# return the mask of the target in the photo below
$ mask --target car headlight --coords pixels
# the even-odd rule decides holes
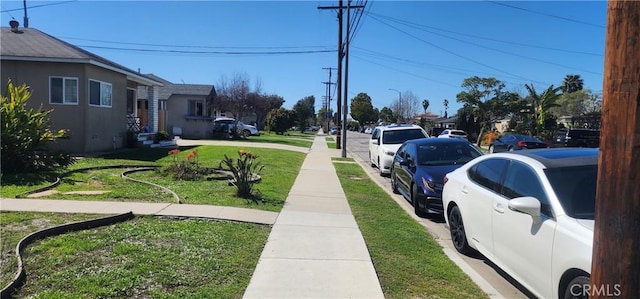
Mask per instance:
[[[396,152],[395,151],[385,150],[385,154],[393,157],[394,156]]]
[[[423,186],[428,190],[432,192],[436,192],[435,190],[436,188],[441,189],[442,189],[443,185],[442,183],[438,183],[430,181],[423,177],[421,178]]]

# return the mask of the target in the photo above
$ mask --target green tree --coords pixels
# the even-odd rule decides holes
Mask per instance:
[[[570,74],[571,75],[566,75],[561,86],[562,93],[572,93],[583,89],[583,83],[584,85],[583,79],[580,78],[580,75]]]
[[[49,117],[53,110],[27,109],[26,104],[31,96],[29,89],[26,85],[16,86],[9,79],[5,95],[0,96],[1,140],[1,174],[7,174],[29,172],[46,171],[71,165],[74,161],[70,155],[62,152],[49,150],[49,146],[58,139],[66,135],[65,130],[53,131],[49,129],[51,122]]]
[[[293,111],[281,107],[281,108],[270,111],[267,115],[266,121],[270,131],[274,131],[278,134],[282,134],[290,128],[295,125],[295,120]]]
[[[423,100],[422,105],[424,109],[424,110],[425,115],[430,104],[429,100],[428,99],[424,99],[426,100]]]
[[[532,133],[535,135],[541,134],[545,129],[551,130],[553,122],[549,120],[554,119],[552,114],[550,113],[550,109],[559,105],[556,102],[560,96],[559,92],[562,87],[555,87],[552,85],[540,94],[538,94],[532,85],[524,84],[529,93],[529,98],[531,102],[533,117],[535,121],[535,125]]]
[[[315,96],[307,96],[296,103],[293,107],[294,114],[295,116],[296,124],[299,128],[302,133],[310,123],[316,123],[315,104]]]
[[[373,107],[371,98],[365,93],[360,93],[351,100],[350,109],[350,113],[353,119],[357,120],[362,125],[371,123],[378,119],[378,115]]]
[[[485,78],[474,76],[463,80],[462,86],[465,90],[457,94],[456,101],[464,104],[458,114],[463,114],[466,119],[459,121],[465,124],[470,129],[474,128],[474,130],[466,131],[473,136],[477,136],[477,143],[480,145],[484,131],[490,128],[492,122],[496,120],[504,117],[510,113],[508,109],[512,102],[516,101],[520,98],[516,93],[503,91],[505,84],[493,77]]]
[[[275,95],[266,95],[256,92],[252,92],[247,95],[247,100],[246,102],[248,111],[255,113],[256,117],[256,122],[259,128],[261,128],[265,122],[266,117],[269,111],[280,108],[284,104],[284,100],[281,96]]]
[[[396,122],[394,121],[398,118],[394,115],[394,113],[391,109],[387,107],[384,107],[380,110],[379,115],[379,120],[383,122],[389,122],[387,123]]]

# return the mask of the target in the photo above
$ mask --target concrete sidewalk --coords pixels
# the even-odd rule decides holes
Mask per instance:
[[[117,214],[129,212],[140,215],[185,216],[222,219],[273,225],[270,235],[243,298],[385,298],[363,237],[352,214],[330,158],[340,156],[340,150],[328,149],[324,135],[317,135],[280,213],[250,209],[217,206],[161,203],[121,202],[32,199],[0,199],[0,211],[26,211],[107,214]]]
[[[272,230],[245,294],[243,298],[384,298],[380,284],[363,237],[352,214],[330,158],[340,156],[340,150],[328,149],[324,135],[317,135]]]

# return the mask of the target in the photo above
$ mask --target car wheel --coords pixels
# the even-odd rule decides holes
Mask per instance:
[[[397,178],[395,174],[395,172],[392,168],[390,176],[390,180],[392,191],[395,194],[399,194],[399,192],[397,186]]]
[[[590,278],[587,276],[581,275],[572,279],[567,285],[564,291],[564,295],[562,298],[568,299],[573,298],[589,298],[589,291],[588,287],[590,283]]]
[[[414,213],[419,217],[425,217],[426,215],[426,213],[421,210],[420,209],[418,201],[418,195],[417,197],[418,190],[415,184],[412,184],[411,193],[411,201],[414,208]]]
[[[494,147],[495,146],[491,145],[490,144],[488,152],[490,153],[494,153]]]
[[[248,130],[243,130],[242,133],[243,133],[243,137],[246,138],[251,135],[251,132]]]
[[[467,241],[466,234],[462,217],[458,206],[453,206],[449,214],[448,218],[452,242],[456,250],[461,253],[465,254],[469,253],[471,249]]]

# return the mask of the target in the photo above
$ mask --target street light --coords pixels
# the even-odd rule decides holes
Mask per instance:
[[[400,110],[403,110],[401,109],[402,107],[401,92],[399,90],[391,88],[389,88],[389,90],[396,91],[398,94],[398,104],[397,108]],[[396,121],[396,122],[400,122],[397,118]],[[396,113],[400,112],[402,111],[396,111]],[[396,114],[399,116],[400,116],[400,114]]]

